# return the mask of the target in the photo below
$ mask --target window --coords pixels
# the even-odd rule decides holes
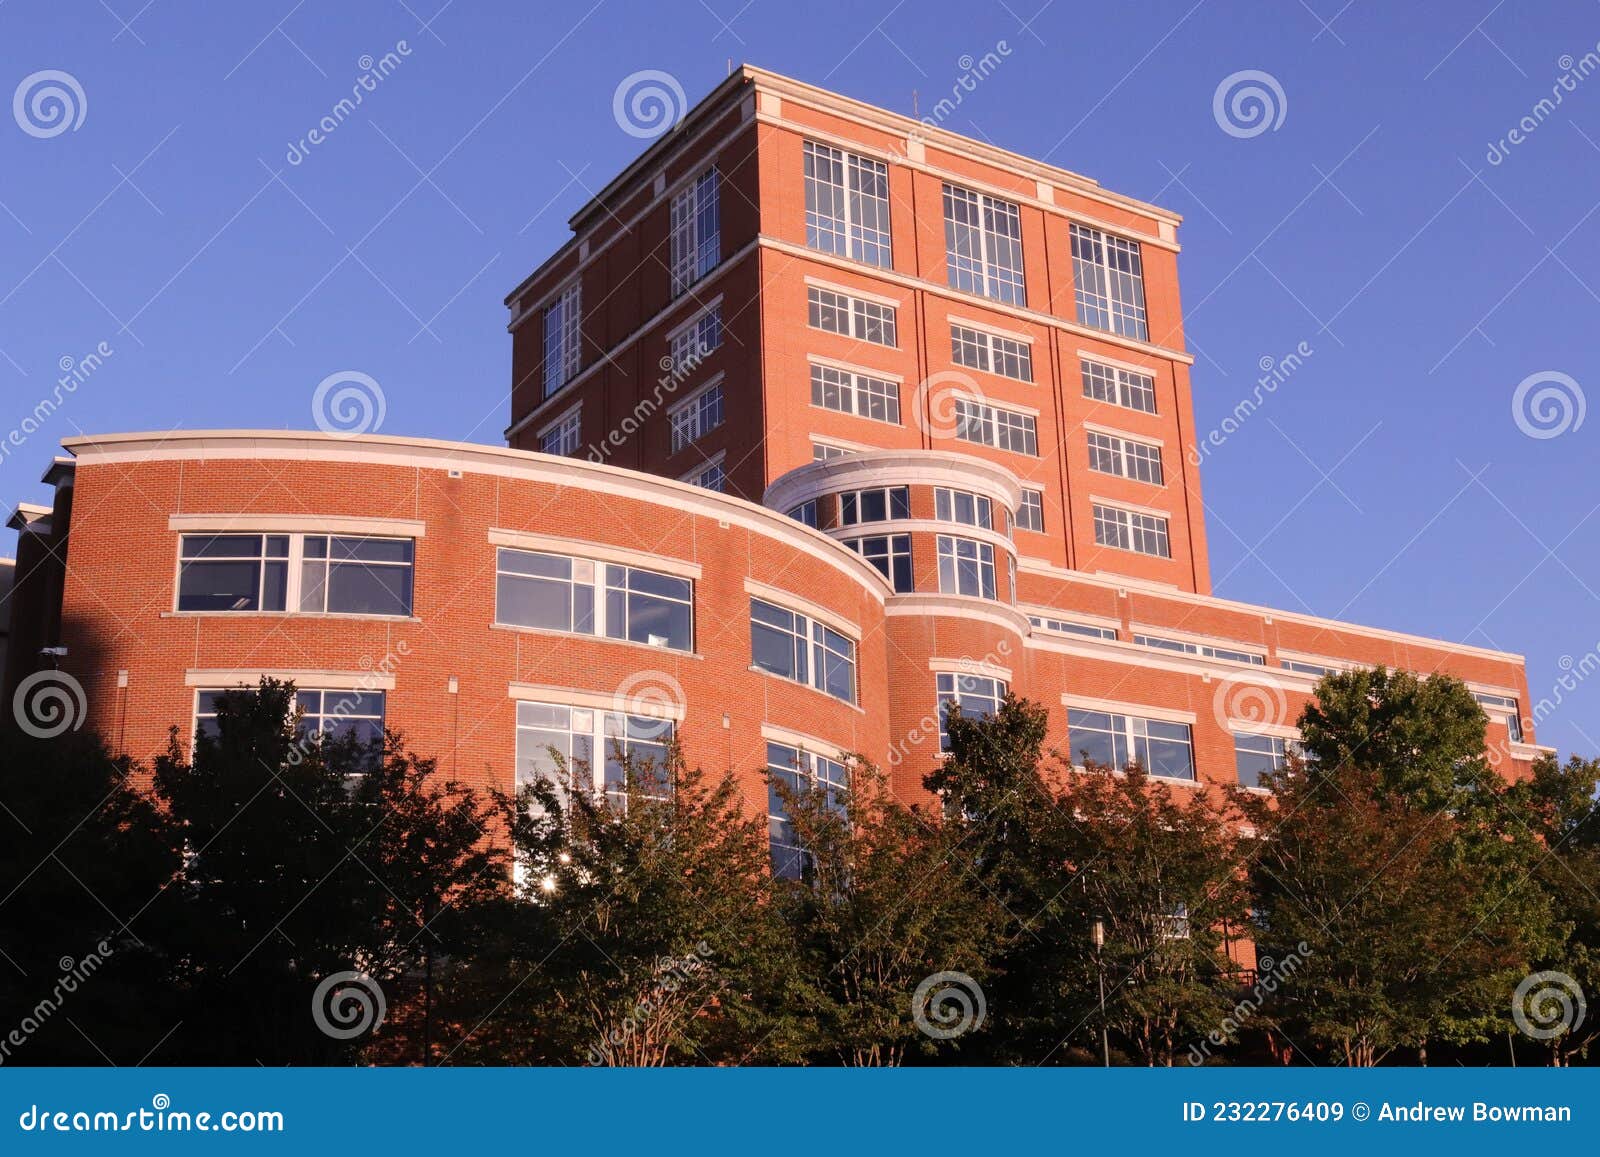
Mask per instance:
[[[760,599],[751,598],[751,641],[753,666],[778,676],[811,686],[848,703],[855,703],[856,643],[822,623]]]
[[[1033,627],[1049,633],[1078,635],[1095,638],[1114,640],[1118,637],[1116,629],[1100,625],[1082,623],[1053,617],[1029,616],[1029,622]]]
[[[626,760],[633,762],[636,790],[653,799],[667,799],[671,793],[668,749],[675,729],[672,720],[556,704],[524,701],[517,703],[516,772],[518,787],[544,780],[552,782],[564,794],[578,789],[601,793],[616,807],[627,806]],[[599,761],[593,757],[597,749],[603,754]]]
[[[1162,486],[1164,480],[1160,447],[1114,435],[1091,431],[1087,435],[1090,470]]]
[[[542,431],[539,436],[540,452],[558,456],[571,456],[579,450],[581,441],[581,411],[575,408]]]
[[[769,782],[769,846],[774,876],[785,879],[803,879],[809,866],[810,856],[800,844],[786,803],[775,785],[781,782],[795,797],[810,791],[824,791],[826,807],[843,817],[849,786],[848,770],[842,762],[784,744],[768,742],[767,751]]]
[[[674,371],[680,373],[693,368],[701,360],[721,346],[723,338],[722,312],[720,303],[708,308],[671,338],[669,351]]]
[[[813,364],[811,368],[812,404],[823,408],[897,425],[900,421],[899,386],[894,382],[831,367]]]
[[[186,535],[181,538],[178,611],[227,611],[244,612],[285,610],[289,570],[290,535]]]
[[[1033,382],[1033,376],[1030,347],[1026,343],[954,323],[951,323],[952,359],[956,364],[1025,382]]]
[[[937,539],[940,592],[996,599],[996,576],[994,560],[994,548],[991,544],[954,536],[940,535]]]
[[[1148,339],[1140,244],[1073,223],[1070,228],[1078,323],[1140,340]]]
[[[937,707],[940,724],[940,751],[949,751],[949,743],[946,722],[951,712],[972,719],[996,716],[1007,691],[1006,683],[999,679],[968,674],[940,673],[937,677],[938,702]]]
[[[726,492],[726,476],[721,455],[716,460],[684,476],[682,480],[694,486],[716,492]]]
[[[724,396],[720,381],[702,390],[674,409],[670,414],[671,437],[671,452],[676,453],[722,423],[724,419]]]
[[[681,293],[714,269],[720,260],[719,190],[717,169],[713,167],[695,179],[672,199],[670,209],[670,263],[673,295]]]
[[[177,610],[182,611],[286,611],[363,615],[411,615],[414,542],[408,539],[289,534],[269,535],[185,535],[181,538]]]
[[[1156,413],[1156,405],[1153,378],[1144,374],[1087,360],[1080,360],[1084,397],[1146,413]]]
[[[296,687],[291,708],[299,713],[297,729],[301,737],[326,735],[340,738],[349,736],[362,745],[373,749],[374,758],[381,752],[385,719],[385,695],[384,691],[324,690]],[[195,731],[210,737],[217,736],[217,705],[228,689],[199,689],[196,698]],[[250,691],[251,687],[238,687],[233,691]]]
[[[815,529],[819,527],[820,517],[819,499],[812,499],[789,509],[785,515]]]
[[[639,568],[505,547],[497,549],[496,623],[616,639],[687,652],[693,649],[693,586],[690,580]]]
[[[1138,645],[1200,656],[1256,665],[1264,665],[1266,659],[1261,654],[1237,649],[1143,634],[1135,634],[1132,641]]]
[[[881,162],[807,140],[804,144],[804,161],[807,246],[812,249],[847,257],[887,269],[891,264],[890,227],[887,166]]]
[[[544,310],[544,395],[547,399],[560,389],[579,372],[581,357],[580,316],[580,284],[576,280],[562,291],[558,298]]]
[[[1015,513],[1016,528],[1041,533],[1045,530],[1042,509],[1042,491],[1024,487],[1021,492],[1021,502]]]
[[[1337,669],[1318,664],[1288,659],[1282,659],[1279,664],[1285,669],[1315,676],[1321,678],[1333,673]]]
[[[955,522],[984,529],[993,529],[992,504],[989,498],[968,492],[939,487],[934,489],[936,518],[941,521]]]
[[[856,451],[847,448],[820,442],[812,442],[813,461],[825,461],[848,456]]]
[[[1190,725],[1106,712],[1069,708],[1069,747],[1072,758],[1120,770],[1136,761],[1149,775],[1193,781],[1195,777]]]
[[[946,183],[943,187],[943,200],[947,254],[948,282],[951,287],[1017,305],[1026,305],[1018,206],[1014,204]]]
[[[1264,786],[1261,782],[1261,776],[1265,773],[1282,771],[1287,765],[1287,755],[1293,745],[1282,737],[1236,732],[1233,735],[1238,783],[1242,786],[1254,788]]]
[[[844,526],[898,519],[910,518],[908,487],[900,486],[876,488],[839,494],[839,525]]]
[[[844,540],[844,545],[860,554],[891,582],[896,593],[910,592],[914,587],[911,554],[911,539],[909,535],[871,536]]]
[[[1096,543],[1101,545],[1163,558],[1170,558],[1170,550],[1167,519],[1160,517],[1096,503],[1093,507]]]
[[[1524,737],[1518,699],[1494,694],[1474,692],[1474,698],[1481,706],[1497,708],[1508,713],[1506,720],[1510,742],[1520,743],[1524,741]]]
[[[808,323],[811,327],[863,341],[890,347],[897,347],[897,311],[895,307],[855,297],[814,286],[808,286]]]
[[[1012,411],[966,399],[956,399],[955,404],[956,428],[955,435],[958,439],[1033,456],[1037,455],[1036,420],[1033,415]]]

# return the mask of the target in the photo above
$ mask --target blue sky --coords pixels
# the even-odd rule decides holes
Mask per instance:
[[[427,0],[269,0],[249,5],[152,0],[0,0],[0,99],[43,69],[69,73],[84,94],[81,124],[45,138],[0,115],[0,427],[11,428],[54,390],[60,364],[107,344],[113,353],[0,468],[5,502],[44,497],[36,479],[58,438],[79,432],[212,427],[309,428],[312,391],[331,372],[356,369],[382,383],[386,432],[498,442],[507,419],[509,348],[501,297],[566,236],[565,218],[642,147],[612,117],[617,83],[640,69],[668,71],[695,101],[725,76],[729,59],[754,63],[899,111],[931,107],[976,59],[1005,45],[1004,63],[970,92],[945,126],[1050,161],[1183,213],[1181,270],[1200,430],[1214,429],[1254,387],[1261,363],[1307,345],[1305,361],[1208,459],[1203,473],[1217,594],[1526,653],[1535,701],[1600,644],[1600,489],[1590,480],[1600,416],[1577,422],[1585,391],[1600,389],[1600,72],[1579,76],[1600,39],[1600,7],[1593,3],[1204,2],[1086,5],[1031,0],[647,3],[623,0],[556,5]],[[1246,70],[1269,74],[1283,94],[1272,129],[1223,131],[1213,100],[1224,79]],[[1600,753],[1600,677],[1569,692],[1538,733],[1564,750]],[[341,126],[294,165],[286,155],[380,57],[404,40],[408,53]],[[1568,408],[1518,423],[1512,399],[1532,375],[1551,375],[1522,391],[1558,390]],[[1534,112],[1558,88],[1560,106]]]

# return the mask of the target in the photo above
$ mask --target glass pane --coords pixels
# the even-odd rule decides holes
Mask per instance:
[[[348,538],[333,538],[332,543],[332,554],[335,559],[354,559],[371,562],[381,562],[408,563],[412,561],[413,544],[411,540]]]
[[[204,611],[248,611],[257,609],[260,580],[260,564],[256,562],[204,562],[185,564],[180,575],[178,609]]]
[[[762,623],[753,622],[751,634],[752,662],[758,668],[790,678],[804,679],[804,670],[795,670],[795,640],[793,634],[778,631]]]
[[[328,612],[336,613],[406,615],[411,612],[411,567],[377,566],[347,562],[332,562],[328,582]]]
[[[565,631],[572,630],[571,587],[566,583],[501,574],[497,579],[497,621],[505,624]]]
[[[182,540],[182,558],[253,558],[261,553],[262,540],[260,536],[184,536]]]

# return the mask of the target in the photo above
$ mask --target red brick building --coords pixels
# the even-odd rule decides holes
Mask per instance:
[[[1374,663],[1466,679],[1489,714],[1491,753],[1511,775],[1535,758],[1522,657],[1228,601],[1211,595],[1177,273],[1179,217],[1070,173],[756,69],[735,73],[577,213],[571,240],[509,295],[514,375],[508,449],[376,436],[237,431],[72,438],[51,470],[55,509],[21,508],[9,688],[33,672],[46,645],[83,690],[88,716],[120,749],[148,758],[172,726],[203,727],[212,692],[271,674],[295,679],[309,725],[371,732],[387,724],[466,781],[505,788],[548,765],[548,747],[592,759],[595,787],[608,783],[605,755],[621,747],[650,755],[670,730],[695,764],[740,771],[752,809],[768,808],[767,766],[837,782],[846,752],[883,764],[909,799],[938,756],[942,704],[980,712],[1008,689],[1049,707],[1052,742],[1063,754],[1142,763],[1174,783],[1249,783],[1294,740],[1293,723],[1321,673]]]

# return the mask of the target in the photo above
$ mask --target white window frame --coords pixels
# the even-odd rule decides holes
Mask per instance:
[[[766,769],[770,779],[780,766],[773,762],[774,749],[781,749],[789,760],[780,771],[804,782],[795,787],[797,791],[820,790],[828,792],[827,806],[842,814],[845,806],[840,797],[847,799],[850,789],[849,765],[842,759],[823,754],[810,747],[769,737],[766,741],[767,751]],[[803,870],[810,854],[798,843],[777,843],[779,825],[792,825],[792,817],[786,813],[774,810],[774,806],[783,807],[781,798],[769,783],[768,792],[769,858],[773,858],[774,845],[796,853]],[[786,875],[780,878],[796,878]]]
[[[808,327],[888,348],[898,348],[898,310],[895,306],[854,295],[822,285],[807,284],[807,307]],[[830,315],[842,319],[842,327],[837,328],[823,323]],[[873,336],[875,331],[886,341]]]
[[[1042,490],[1028,487],[1021,487],[1022,498],[1013,516],[1013,528],[1036,533],[1045,533]],[[1033,511],[1032,516],[1025,521],[1024,511]]]
[[[1148,341],[1148,321],[1142,265],[1142,248],[1139,242],[1074,222],[1069,227],[1077,321],[1082,325],[1142,341]]]
[[[1110,730],[1091,728],[1095,733],[1120,736],[1125,742],[1129,760],[1137,760],[1152,778],[1185,783],[1199,783],[1195,749],[1193,724],[1159,717],[1129,714],[1111,707],[1068,706],[1068,758],[1074,767],[1079,767],[1080,750],[1072,746],[1071,713],[1077,711],[1090,712],[1107,715],[1114,725]],[[1188,750],[1190,775],[1186,777],[1162,775],[1153,772],[1148,759],[1139,759],[1139,743],[1144,740],[1146,753],[1150,741],[1147,726],[1151,723],[1183,727],[1187,734],[1186,745]],[[1165,737],[1158,737],[1158,742],[1176,743],[1180,741]],[[1126,764],[1113,770],[1125,770]],[[1120,727],[1115,726],[1118,720],[1122,722]]]
[[[1034,380],[1030,343],[1002,335],[958,321],[950,321],[952,360],[955,364],[1014,380],[1031,384]]]
[[[409,620],[415,618],[416,596],[417,538],[409,535],[340,532],[332,529],[300,531],[208,530],[183,530],[177,537],[172,607],[174,614],[216,616],[291,615],[306,617],[341,617],[383,620]],[[286,561],[285,589],[285,607],[281,610],[184,610],[179,607],[184,562],[223,561],[222,557],[184,559],[183,542],[185,538],[261,537],[264,551],[266,539],[276,537],[288,538],[287,560],[272,557],[270,561]],[[410,608],[404,613],[371,613],[335,610],[300,610],[304,590],[305,541],[309,538],[327,538],[331,552],[334,539],[407,542],[412,546],[411,561],[402,563],[359,560],[359,565],[411,570]],[[265,581],[266,556],[262,556],[262,570],[258,577],[258,603]],[[313,557],[309,561],[326,563],[325,574],[335,560],[326,558],[320,560]]]
[[[1036,415],[967,398],[955,398],[954,405],[956,420],[955,437],[959,440],[1034,457],[1038,456]],[[982,436],[968,436],[975,433]]]
[[[581,281],[575,277],[543,311],[544,335],[544,398],[550,398],[578,374],[581,366]]]
[[[910,489],[907,485],[892,485],[868,487],[842,492],[837,495],[838,526],[843,527],[909,519]],[[864,496],[882,494],[886,515],[884,519],[865,520],[859,517],[864,505]],[[903,507],[908,513],[898,515],[895,511],[897,494],[903,499]],[[854,506],[857,518],[846,518],[846,506]]]
[[[1022,307],[1027,305],[1025,269],[1020,220],[1020,207],[1014,203],[947,182],[941,186],[947,257],[947,282],[953,288]],[[962,254],[957,243],[958,231],[970,231],[969,240],[976,239],[977,253]],[[997,218],[1015,223],[1015,237],[994,228]],[[953,210],[958,202],[967,208],[972,220],[957,222]],[[1008,251],[1014,247],[1015,262],[1010,262]]]
[[[1086,357],[1080,357],[1080,370],[1084,397],[1107,404],[1142,413],[1157,414],[1157,406],[1153,375]]]
[[[993,503],[989,497],[965,490],[947,487],[935,487],[934,491],[936,520],[988,530],[994,530]],[[963,512],[961,508],[964,502],[970,507],[970,517],[962,517]]]
[[[726,473],[724,465],[726,450],[718,452],[712,457],[681,476],[680,481],[717,493],[726,493]]]
[[[1160,486],[1165,486],[1164,469],[1161,446],[1125,435],[1096,429],[1085,429],[1089,468],[1095,472]]]
[[[691,368],[720,347],[724,339],[721,298],[718,298],[669,335],[669,354],[675,374]]]
[[[946,706],[953,703],[959,708],[961,695],[985,700],[993,709],[986,713],[991,717],[996,715],[1009,689],[1008,681],[995,676],[958,672],[942,671],[936,673],[936,713],[939,723],[940,752],[949,752]],[[962,684],[980,685],[987,684],[987,688],[962,691]]]
[[[669,261],[673,297],[677,296],[702,279],[720,264],[720,235],[719,172],[714,164],[690,180],[671,200],[669,214]]]
[[[684,654],[693,654],[696,640],[696,581],[685,575],[634,564],[578,556],[547,549],[496,544],[495,563],[496,594],[494,609],[494,625],[516,631],[533,631],[607,640]],[[627,623],[615,624],[610,622],[608,601],[613,569],[620,572],[621,590],[628,592],[627,573],[636,571],[653,577],[687,584],[689,595],[682,599],[653,592],[650,597],[688,607],[689,615],[689,645],[680,648],[664,643],[635,643],[627,637]],[[590,592],[591,629],[587,631],[533,626],[507,621],[501,617],[498,594],[499,578],[503,576],[554,583],[563,581],[572,588],[585,588]],[[501,568],[506,552],[564,560],[571,565],[571,578],[562,580]],[[628,614],[627,601],[624,597],[624,617]],[[620,634],[611,634],[613,626],[620,630]]]
[[[1073,635],[1115,641],[1118,637],[1117,629],[1112,627],[1051,616],[1029,615],[1030,626],[1048,634]]]
[[[998,598],[998,572],[996,568],[995,547],[992,543],[962,536],[939,534],[936,540],[940,593],[994,600]],[[977,591],[962,590],[964,567],[969,567],[977,582]]]
[[[911,535],[904,533],[885,533],[842,539],[843,544],[863,557],[888,580],[896,593],[908,593],[914,590],[915,579]],[[904,564],[906,572],[906,581],[903,586],[896,577],[897,566],[900,562]],[[869,553],[867,548],[869,543],[875,548]],[[882,550],[877,548],[881,542]]]
[[[837,700],[855,706],[859,698],[859,640],[832,625],[774,599],[751,593],[752,669],[786,681],[809,687]],[[793,628],[781,628],[769,623],[759,624],[765,629],[785,634],[792,640],[801,640],[806,661],[804,677],[799,678],[754,665],[753,633],[756,623],[754,608],[757,602],[792,617]],[[848,699],[835,694],[827,686],[819,656],[824,653],[836,655],[848,660],[851,687]],[[831,634],[845,640],[849,647],[848,656],[832,646],[827,637]]]
[[[540,452],[557,456],[571,456],[581,448],[581,404],[573,406],[542,428],[538,433]],[[550,449],[548,444],[553,435],[557,440],[557,449]]]
[[[1165,516],[1138,511],[1094,500],[1092,507],[1096,544],[1104,548],[1121,550],[1157,558],[1171,558],[1170,521]],[[1106,541],[1102,534],[1102,523],[1116,525],[1119,541]],[[1140,548],[1140,542],[1159,542],[1164,549],[1148,550]]]
[[[723,375],[719,374],[669,409],[670,437],[670,453],[676,454],[711,431],[720,427],[726,419],[726,400],[723,388]],[[708,420],[714,415],[715,421]]]
[[[515,702],[513,732],[514,751],[520,747],[520,732],[525,731],[563,732],[570,737],[583,735],[590,744],[588,760],[592,798],[597,801],[607,796],[605,773],[613,741],[621,738],[625,755],[634,741],[668,747],[676,732],[676,721],[670,718],[563,702],[518,698]],[[569,712],[569,719],[565,728],[527,726],[520,721],[522,704],[532,707]],[[514,757],[513,774],[515,787],[520,788],[524,783],[519,755]],[[614,720],[621,721],[623,736],[608,735],[608,725]],[[636,724],[649,734],[645,736],[630,736],[627,730]],[[667,795],[646,797],[666,801],[675,785],[667,778]],[[578,757],[568,755],[566,759],[569,775],[576,770],[573,766]],[[565,799],[568,785],[553,781],[558,793]],[[670,777],[671,767],[667,765],[658,768],[664,776]],[[588,728],[580,728],[579,723],[586,717],[589,723]]]
[[[900,382],[880,375],[812,361],[809,365],[813,407],[897,426],[901,425]],[[827,405],[829,390],[847,402],[846,406]],[[879,402],[886,417],[869,412],[874,401]],[[831,375],[839,377],[840,381],[825,380]]]
[[[888,189],[888,167],[884,162],[807,139],[803,144],[806,244],[809,249],[855,260],[877,268],[892,268],[892,227]],[[874,205],[884,226],[880,229],[863,223],[861,209],[868,204]],[[836,202],[842,209],[842,216],[811,207],[823,203],[822,190],[826,190],[828,200]],[[838,168],[839,180],[816,175],[823,165]],[[863,190],[870,179],[883,185],[883,194]]]
[[[1148,648],[1255,666],[1265,666],[1265,654],[1241,647],[1202,642],[1150,633],[1142,630],[1135,633],[1132,640],[1134,644]]]

